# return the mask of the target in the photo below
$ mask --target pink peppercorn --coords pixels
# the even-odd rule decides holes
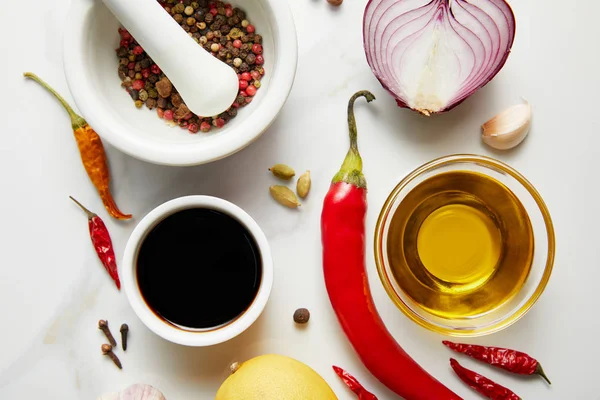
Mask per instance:
[[[212,8],[216,8],[217,7],[216,2],[209,2],[208,5],[208,7],[212,9]]]
[[[143,83],[145,82],[140,79],[136,80],[135,79],[132,83],[132,88],[135,90],[139,90],[143,89],[145,84]]]
[[[143,77],[145,79],[147,79],[150,75],[150,69],[146,68],[144,70],[143,68],[141,72]]]
[[[131,35],[126,29],[120,28],[119,27],[119,32],[122,39],[128,41],[132,40],[132,36]]]
[[[220,118],[215,118],[217,119],[213,119],[213,125],[218,128],[222,128],[225,124],[225,123],[224,119]]]
[[[242,47],[242,41],[238,39],[237,39],[233,41],[233,46],[238,49]]]
[[[256,94],[257,88],[253,85],[251,85],[247,87],[246,92],[248,95],[249,96],[254,96]]]
[[[137,55],[141,55],[144,51],[142,47],[138,45],[136,46],[135,46],[133,50],[133,54]]]
[[[232,105],[232,107],[238,109],[236,108],[240,108],[240,104],[236,102],[235,101]]]
[[[246,27],[247,34],[248,33],[253,33],[255,32],[255,28],[253,24],[252,26],[251,24]]]
[[[174,114],[172,110],[165,110],[164,115],[164,119],[169,120],[173,120]]]
[[[261,75],[258,71],[255,70],[251,72],[252,79],[255,80],[260,80],[262,76]]]
[[[243,96],[241,97],[246,97],[248,96],[245,90],[240,90],[239,95]]]
[[[211,126],[208,122],[204,121],[200,124],[200,130],[203,132],[209,132],[211,130]]]
[[[260,44],[254,44],[252,47],[252,52],[257,55],[262,54],[263,50],[262,45]]]
[[[133,70],[135,67],[135,62],[130,62],[128,65],[128,69],[131,70]]]
[[[151,66],[151,72],[154,74],[158,74],[156,75],[160,74],[161,70],[158,66],[158,65],[155,64]]]
[[[157,108],[157,113],[158,117],[162,119],[164,116],[164,109],[160,108]]]
[[[251,103],[253,99],[253,97],[248,97],[245,99],[246,103],[247,104]]]
[[[188,131],[191,133],[197,133],[199,131],[199,127],[198,124],[194,123],[192,123],[188,125]]]
[[[244,90],[248,88],[248,81],[241,79],[243,80],[239,80],[239,88],[240,90]]]
[[[212,8],[211,7],[210,12],[213,16],[216,16],[218,13],[218,9],[216,8]]]
[[[246,81],[250,81],[252,78],[251,74],[248,72],[244,72],[243,74],[242,72],[241,79]]]
[[[231,17],[233,16],[233,12],[232,8],[225,8],[225,14],[227,17]]]
[[[264,64],[264,57],[261,55],[256,55],[255,62],[257,65],[261,65]]]
[[[123,47],[127,48],[129,45],[129,41],[124,39],[123,38],[120,42],[120,46]]]

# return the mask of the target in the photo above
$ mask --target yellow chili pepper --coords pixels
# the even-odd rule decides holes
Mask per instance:
[[[110,177],[104,148],[101,139],[82,117],[75,113],[68,103],[58,93],[39,77],[32,73],[28,72],[23,75],[37,82],[46,89],[59,100],[70,116],[75,138],[78,146],[83,164],[86,171],[93,184],[97,189],[106,209],[112,217],[122,220],[131,219],[132,215],[122,213],[118,208],[113,198],[109,188]]]

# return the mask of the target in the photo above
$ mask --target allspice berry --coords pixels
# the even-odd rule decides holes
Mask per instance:
[[[330,4],[334,6],[340,6],[342,4],[343,0],[327,0],[329,4]]]
[[[309,321],[310,317],[310,313],[308,309],[304,308],[301,308],[296,310],[293,316],[294,322],[298,324],[305,324]]]

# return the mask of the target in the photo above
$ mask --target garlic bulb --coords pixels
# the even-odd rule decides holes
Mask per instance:
[[[505,150],[513,148],[520,144],[525,138],[530,130],[532,115],[532,109],[530,104],[526,100],[524,104],[513,105],[482,125],[482,138],[484,142],[490,146],[501,150]]]
[[[152,386],[143,384],[134,384],[120,392],[107,394],[101,396],[96,400],[166,400],[163,394]]]

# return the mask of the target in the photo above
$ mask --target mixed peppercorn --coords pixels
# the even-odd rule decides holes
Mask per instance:
[[[256,28],[246,18],[245,12],[221,1],[196,0],[157,0],[161,5],[184,30],[200,45],[207,51],[233,68],[238,75],[239,81],[239,92],[235,101],[227,111],[215,116],[199,116],[192,113],[183,101],[177,90],[161,70],[127,30],[119,27],[120,46],[116,51],[119,62],[118,73],[124,87],[128,92],[138,108],[145,106],[150,109],[156,109],[159,117],[178,125],[192,133],[209,132],[212,127],[221,128],[230,120],[236,116],[239,108],[249,104],[261,86],[261,80],[265,73],[262,43],[262,36],[256,33]]]

